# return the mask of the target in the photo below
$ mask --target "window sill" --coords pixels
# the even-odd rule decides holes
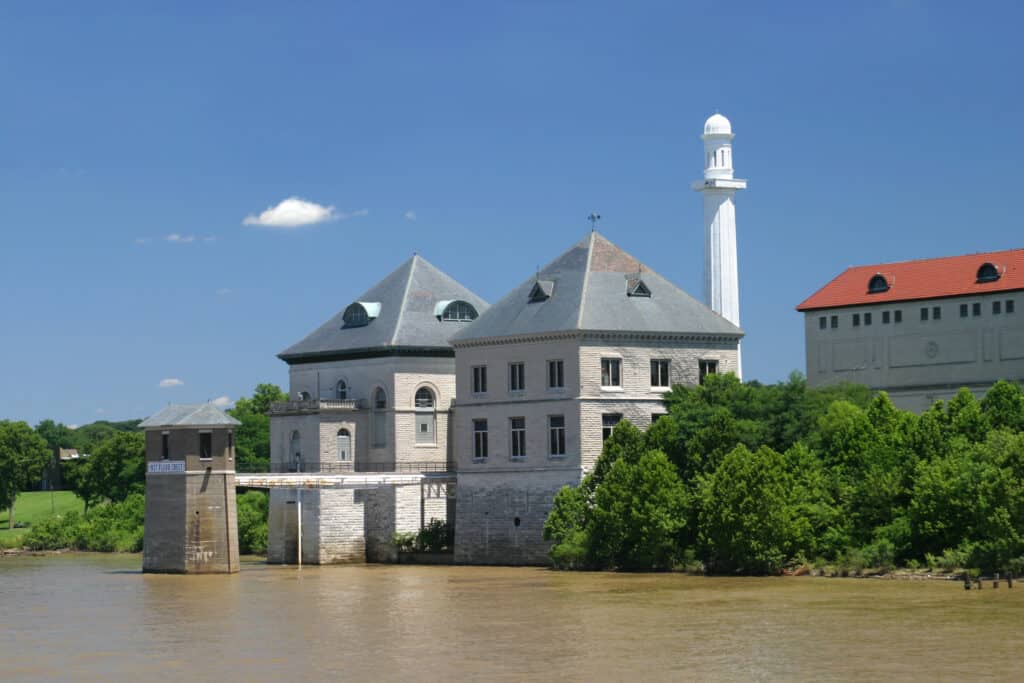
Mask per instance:
[[[516,398],[521,398],[525,396],[526,392],[525,390],[509,390],[508,392],[509,396]]]
[[[567,458],[567,454],[549,454],[548,457],[549,460],[563,460]]]
[[[414,448],[437,448],[436,442],[427,443],[425,442],[419,442],[414,444]]]
[[[651,386],[650,391],[660,393],[665,393],[671,390],[671,386]]]
[[[479,464],[486,463],[488,459],[487,457],[474,457],[470,460],[475,464]]]
[[[525,461],[526,460],[528,456],[527,455],[523,455],[521,456],[509,456],[509,460],[515,462],[521,461]]]
[[[623,392],[624,390],[622,386],[603,386],[603,385],[599,388],[604,392]]]

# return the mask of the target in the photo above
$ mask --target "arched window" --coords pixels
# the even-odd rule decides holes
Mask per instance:
[[[880,274],[876,274],[869,280],[868,291],[870,293],[879,293],[888,291],[890,287],[888,282],[884,276]]]
[[[422,387],[415,393],[415,408],[434,408],[434,394],[428,387]]]
[[[343,400],[347,399],[348,388],[347,383],[343,378],[337,382],[336,389],[336,399]]]
[[[344,462],[350,462],[352,459],[352,442],[350,432],[344,428],[337,431],[337,456],[339,461]]]
[[[1000,277],[999,269],[992,263],[986,262],[977,270],[977,282],[981,283],[997,281]]]
[[[378,387],[373,394],[372,434],[372,445],[376,448],[381,448],[387,446],[386,431],[386,419],[387,399],[386,394],[382,388]]]
[[[416,442],[420,444],[434,444],[436,431],[435,397],[433,392],[428,387],[422,387],[416,391],[414,403],[416,408],[415,423]]]
[[[381,307],[380,302],[359,302],[358,301],[349,305],[345,310],[342,316],[344,325],[343,328],[365,326],[379,315]]]
[[[443,310],[440,317],[442,321],[454,321],[463,322],[475,320],[478,316],[476,309],[466,301],[456,300],[447,304]]]
[[[296,430],[290,434],[289,451],[289,464],[294,466],[297,471],[301,468],[301,434]]]
[[[311,394],[306,391],[299,391],[298,394],[298,400],[303,401],[307,401],[311,400]]]

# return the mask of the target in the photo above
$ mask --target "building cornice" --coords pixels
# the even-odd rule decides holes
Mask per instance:
[[[626,341],[704,343],[734,343],[739,341],[745,334],[684,332],[662,331],[654,332],[610,330],[576,330],[556,332],[484,338],[458,341],[452,345],[456,348],[490,347],[514,344],[539,343],[562,340],[591,341]]]
[[[391,357],[413,357],[454,358],[454,349],[449,347],[378,347],[371,348],[323,351],[319,352],[292,354],[278,354],[278,358],[284,361],[289,365],[296,365],[348,360],[356,360]]]
[[[946,294],[924,297],[901,298],[839,304],[827,306],[813,307],[797,306],[795,310],[802,313],[811,313],[860,307],[879,307],[903,304],[912,304],[916,302],[930,302],[947,299],[951,300],[970,299],[1000,298],[1010,294],[1022,292],[1024,288],[1016,288],[977,292],[973,292],[958,294]]]

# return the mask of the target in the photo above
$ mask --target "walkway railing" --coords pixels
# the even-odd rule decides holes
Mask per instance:
[[[452,470],[448,463],[432,461],[394,462],[382,462],[365,461],[355,462],[300,462],[273,462],[266,466],[247,466],[240,463],[236,470],[239,473],[251,474],[274,473],[311,473],[334,474],[359,473],[445,473]]]
[[[360,400],[322,399],[310,399],[306,400],[278,402],[271,403],[269,412],[271,415],[284,414],[309,413],[328,411],[351,411],[360,410],[364,403]]]

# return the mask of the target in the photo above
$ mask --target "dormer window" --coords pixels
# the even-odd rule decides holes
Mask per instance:
[[[627,296],[632,297],[642,297],[651,298],[651,291],[641,279],[637,278],[627,280]]]
[[[478,313],[474,307],[467,302],[460,300],[439,301],[435,308],[435,314],[441,321],[466,322],[473,321],[478,317]]]
[[[875,274],[870,280],[868,286],[868,293],[881,293],[889,290],[890,286],[886,278],[881,274]]]
[[[535,303],[545,301],[552,295],[554,285],[553,281],[539,280],[535,282],[535,283],[530,292],[528,299],[529,303]]]
[[[976,283],[984,283],[997,281],[1001,276],[998,268],[993,264],[989,262],[986,262],[978,269]]]
[[[354,302],[347,307],[343,314],[343,328],[347,328],[365,326],[379,315],[381,304],[374,302]]]

